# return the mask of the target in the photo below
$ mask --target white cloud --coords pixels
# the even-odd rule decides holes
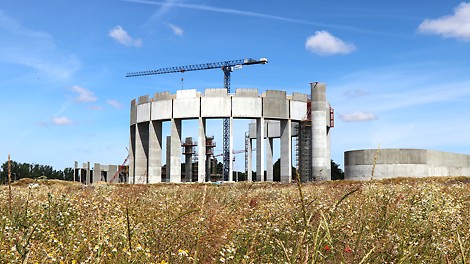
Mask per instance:
[[[172,30],[175,35],[179,36],[183,36],[184,32],[185,31],[181,28],[175,25],[171,24],[169,24],[170,29]]]
[[[111,30],[110,29],[109,36],[114,39],[118,42],[126,46],[132,47],[131,46],[139,47],[143,44],[141,39],[135,39],[130,36],[121,26],[118,25]]]
[[[95,96],[94,96],[93,92],[89,90],[84,88],[77,85],[75,85],[71,87],[71,91],[72,90],[78,93],[78,98],[77,96],[76,101],[82,103],[93,102],[97,101],[97,97]]]
[[[310,51],[317,54],[322,55],[348,54],[352,52],[357,48],[351,43],[347,43],[325,31],[317,31],[315,34],[307,38],[307,40],[305,44],[305,48]]]
[[[94,106],[89,106],[88,109],[96,111],[100,111],[105,109],[101,106],[92,105]]]
[[[115,100],[107,100],[107,103],[113,107],[119,109],[123,107],[123,105],[119,102]]]
[[[0,9],[0,34],[2,37],[2,47],[0,50],[0,61],[11,63],[28,67],[34,69],[51,77],[62,80],[70,78],[73,72],[80,67],[80,61],[72,54],[65,54],[58,49],[53,37],[49,34],[45,32],[32,30],[24,26],[18,21],[10,17]]]
[[[436,19],[426,19],[420,24],[418,28],[419,32],[440,35],[444,37],[461,39],[463,40],[470,41],[470,3],[463,2],[453,11],[455,11],[453,15],[444,16]]]
[[[370,121],[378,119],[378,117],[373,113],[372,112],[356,111],[356,112],[345,114],[340,114],[339,117],[342,121],[349,122],[357,122]]]
[[[68,125],[72,124],[72,122],[68,117],[64,116],[58,117],[60,116],[55,116],[57,117],[52,117],[52,120],[53,124],[58,125]]]

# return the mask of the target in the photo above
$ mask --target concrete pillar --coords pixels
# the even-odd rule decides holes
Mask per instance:
[[[131,184],[135,184],[135,159],[134,155],[135,151],[136,129],[136,125],[132,125],[130,128],[130,133],[129,152],[129,157],[128,161],[129,163],[129,174],[128,183]]]
[[[110,182],[117,172],[118,170],[118,166],[116,165],[109,165],[108,167],[108,171],[106,181],[109,182]],[[117,175],[113,182],[119,183],[120,182],[119,175]]]
[[[144,184],[148,183],[148,160],[149,138],[149,122],[145,122],[141,123],[138,123],[136,127],[136,133],[135,156],[135,184]]]
[[[198,129],[198,174],[197,181],[200,182],[204,182],[206,174],[206,121],[203,117],[199,117],[198,124],[199,122]]]
[[[171,137],[170,160],[170,182],[181,182],[181,157],[182,153],[181,152],[181,125],[182,123],[180,119],[175,119],[171,118]]]
[[[90,162],[87,162],[86,171],[86,183],[87,185],[91,183],[91,173],[90,166]]]
[[[266,140],[266,181],[271,182],[273,181],[273,138],[269,138],[269,134],[268,137]]]
[[[246,177],[247,177],[246,180],[250,182],[252,181],[252,141],[249,136],[244,140],[247,140],[247,144],[246,142],[247,148],[247,160]]]
[[[319,83],[311,83],[311,98],[312,102],[311,105],[312,127],[312,175],[318,180],[331,180],[330,160],[331,158],[329,154],[330,152],[328,142],[327,129],[329,125],[329,106],[326,100],[326,85]]]
[[[287,120],[281,120],[280,125],[281,144],[280,149],[280,182],[292,182],[292,129],[291,120],[289,119]]]
[[[94,163],[93,172],[93,183],[95,183],[99,181],[101,181],[101,167],[99,163]]]
[[[78,163],[76,160],[74,163],[74,176],[73,181],[79,181],[78,175],[79,177],[78,168]]]
[[[257,131],[256,140],[256,160],[257,158],[256,165],[257,169],[256,180],[259,181],[264,181],[265,149],[265,144],[264,140],[265,132],[265,122],[264,118],[260,118],[256,120],[256,127],[257,125],[256,133]]]
[[[171,136],[167,136],[166,141],[166,169],[165,182],[169,182],[170,180],[170,172],[171,154],[171,140],[172,140]]]
[[[233,145],[233,117],[230,117],[229,120],[229,170],[228,181],[231,182],[233,181],[233,163],[234,155],[233,150],[234,152]]]
[[[158,183],[162,181],[161,177],[162,163],[162,121],[150,121],[149,134],[149,140],[148,163],[148,183]]]

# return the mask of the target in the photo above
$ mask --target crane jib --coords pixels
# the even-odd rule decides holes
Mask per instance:
[[[240,65],[267,64],[267,58],[262,58],[258,60],[250,58],[246,59],[234,60],[219,62],[199,64],[183,66],[171,67],[163,68],[155,70],[135,72],[128,73],[125,77],[132,77],[153,75],[162,74],[182,72],[191,71],[211,69],[215,69],[217,68],[222,69],[228,67],[232,67]]]

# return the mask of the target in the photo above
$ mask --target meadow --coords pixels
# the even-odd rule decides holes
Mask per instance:
[[[263,183],[182,184],[131,185],[98,183],[90,186],[54,180],[22,180],[13,184],[10,197],[8,186],[0,186],[0,263],[468,263],[470,259],[470,178],[455,178],[401,179],[363,182],[341,181],[299,184]]]

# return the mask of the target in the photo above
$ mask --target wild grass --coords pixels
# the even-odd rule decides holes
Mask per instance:
[[[468,263],[470,256],[470,178],[404,179],[362,182],[347,181],[298,184],[260,183],[243,183],[215,185],[207,184],[108,185],[102,184],[85,187],[78,184],[44,181],[23,181],[12,186],[12,213],[9,214],[8,186],[2,186],[0,190],[0,263]]]

